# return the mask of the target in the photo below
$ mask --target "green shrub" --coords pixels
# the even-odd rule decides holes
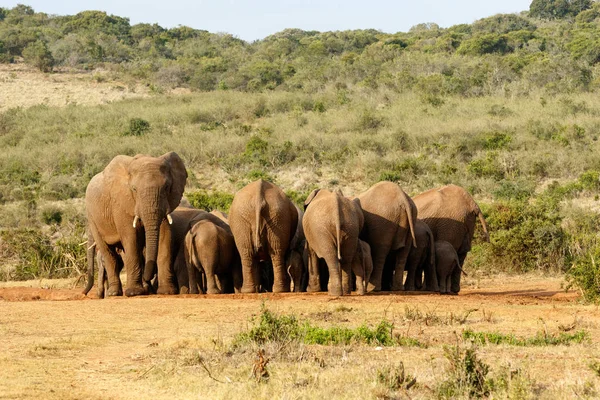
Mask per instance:
[[[209,211],[215,210],[219,210],[224,212],[228,212],[234,197],[234,195],[229,193],[216,191],[217,192],[209,192],[200,190],[189,193],[185,195],[193,207]]]
[[[149,131],[151,126],[149,122],[143,119],[139,118],[132,118],[129,122],[128,130],[123,135],[132,136],[139,136],[143,135]]]
[[[494,53],[504,54],[510,52],[511,50],[508,44],[508,39],[505,35],[489,34],[480,34],[473,37],[462,42],[460,46],[457,50],[458,54],[477,56]]]
[[[363,109],[359,115],[355,125],[355,130],[360,131],[372,131],[384,126],[385,124],[385,118],[379,113],[374,110],[370,109]]]
[[[34,66],[43,72],[51,72],[54,65],[54,60],[50,51],[46,43],[40,40],[38,40],[27,45],[23,51],[23,57],[26,62],[31,65]]]
[[[489,370],[489,365],[480,360],[476,351],[476,347],[472,346],[468,348],[465,348],[458,346],[444,346],[444,355],[450,364],[446,373],[448,377],[438,385],[437,391],[439,398],[456,398],[460,396],[465,396],[469,398],[478,398],[487,397],[490,393],[490,381],[487,377]]]
[[[411,375],[406,373],[404,365],[401,361],[397,366],[386,366],[377,370],[377,382],[390,390],[395,391],[402,389],[403,390],[408,390],[416,384],[416,378]]]
[[[597,263],[597,260],[600,260],[600,246],[597,246],[587,252],[575,258],[572,264],[566,273],[566,277],[568,284],[566,289],[578,288],[583,297],[584,301],[589,302],[596,302],[600,301],[600,267]]]
[[[62,221],[62,211],[58,208],[51,206],[44,208],[41,212],[41,216],[42,222],[48,225],[57,224],[58,226]]]

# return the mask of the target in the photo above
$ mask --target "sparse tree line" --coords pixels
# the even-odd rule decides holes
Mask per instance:
[[[75,15],[59,16],[37,13],[29,6],[19,5],[11,9],[0,8],[0,62],[11,62],[19,57],[43,71],[49,71],[56,67],[69,67],[87,70],[102,68],[128,78],[142,80],[159,90],[180,87],[203,91],[232,89],[245,91],[282,90],[313,90],[329,85],[361,85],[374,88],[381,86],[400,91],[417,89],[429,96],[456,95],[473,96],[506,91],[523,92],[533,88],[544,88],[555,93],[596,89],[596,65],[600,60],[599,5],[591,0],[533,0],[529,11],[519,14],[501,14],[479,20],[470,25],[464,24],[443,28],[433,23],[417,24],[407,32],[385,33],[374,30],[322,32],[287,29],[249,44],[228,34],[216,34],[183,26],[167,29],[155,24],[130,24],[128,19],[96,11],[85,11]]]

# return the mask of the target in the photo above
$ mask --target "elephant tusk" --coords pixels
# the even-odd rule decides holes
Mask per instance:
[[[172,225],[173,221],[173,220],[170,214],[167,214],[167,219],[169,224]]]
[[[133,227],[135,230],[137,223],[137,221],[140,219],[138,215],[135,215],[133,222]]]

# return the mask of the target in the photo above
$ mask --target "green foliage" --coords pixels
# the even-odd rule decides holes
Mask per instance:
[[[48,48],[47,44],[41,40],[37,40],[37,41],[29,43],[23,50],[23,57],[27,63],[37,68],[43,72],[49,72],[53,70],[54,60],[51,53]]]
[[[131,118],[129,121],[129,125],[128,130],[123,135],[130,136],[139,136],[143,135],[149,131],[151,127],[148,121],[141,118]]]
[[[44,223],[48,225],[56,224],[60,224],[62,221],[62,210],[56,207],[49,206],[41,210],[41,218]]]
[[[15,280],[21,280],[45,278],[65,278],[85,270],[85,247],[78,244],[82,241],[82,228],[78,228],[72,236],[64,237],[53,243],[49,237],[39,231],[31,229],[13,229],[0,231],[1,246],[5,256],[15,264],[14,273],[7,278]]]
[[[512,334],[505,334],[494,332],[477,332],[467,329],[462,334],[463,339],[471,341],[479,345],[487,345],[485,344],[498,345],[505,344],[515,346],[548,346],[569,345],[573,343],[578,344],[585,343],[590,341],[589,335],[584,329],[571,334],[565,332],[561,332],[556,334],[549,334],[545,331],[538,332],[535,336],[526,338],[518,337]]]
[[[261,345],[268,342],[285,343],[297,341],[307,344],[330,345],[346,345],[354,343],[375,344],[381,346],[408,346],[425,347],[418,340],[393,333],[393,326],[390,322],[383,320],[374,328],[362,325],[354,329],[342,327],[321,328],[313,325],[308,322],[300,323],[295,316],[287,315],[277,315],[273,313],[263,304],[260,315],[254,320],[255,324],[249,331],[238,334],[234,340],[235,345],[249,342]]]
[[[506,35],[490,34],[483,34],[474,36],[470,39],[463,41],[457,50],[457,53],[466,55],[477,56],[494,53],[504,54],[510,52],[511,50],[508,44],[508,39]]]
[[[530,5],[529,14],[531,17],[535,17],[543,19],[557,19],[564,18],[569,16],[574,17],[584,10],[589,9],[592,5],[592,0],[533,0]]]
[[[191,205],[196,208],[206,210],[206,211],[219,210],[224,212],[228,212],[234,197],[232,193],[221,192],[217,191],[213,192],[209,192],[201,190],[198,190],[190,193],[186,193],[186,196]]]
[[[566,278],[568,282],[567,288],[571,288],[574,287],[579,289],[585,301],[590,302],[598,302],[600,299],[600,268],[597,264],[598,257],[600,257],[600,246],[591,248],[588,253],[580,255],[573,260],[573,263],[567,271]]]
[[[531,21],[515,14],[499,14],[478,20],[472,24],[472,30],[475,32],[479,32],[503,34],[515,31],[527,30],[528,31],[536,31],[536,26]]]

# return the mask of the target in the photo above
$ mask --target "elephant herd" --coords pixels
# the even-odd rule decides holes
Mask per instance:
[[[411,198],[394,182],[380,182],[354,198],[345,197],[340,190],[315,189],[307,198],[302,211],[273,183],[260,180],[251,183],[236,193],[228,215],[217,211],[209,212],[193,208],[182,199],[187,177],[184,163],[176,153],[171,152],[159,157],[143,155],[115,157],[104,170],[92,178],[86,190],[86,209],[88,221],[88,280],[84,295],[90,291],[94,283],[94,268],[98,265],[98,297],[122,295],[131,296],[147,294],[262,292],[325,291],[334,296],[349,295],[353,289],[359,294],[376,291],[424,290],[455,294],[459,292],[463,264],[470,249],[477,219],[481,222],[487,241],[489,237],[485,219],[472,197],[463,189],[453,184],[430,190]],[[119,274],[124,267],[128,276],[124,292]]]

